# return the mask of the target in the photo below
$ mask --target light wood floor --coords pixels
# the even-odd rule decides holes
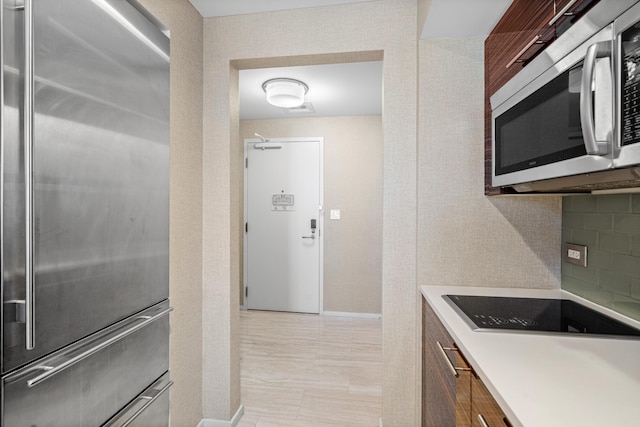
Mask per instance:
[[[381,410],[382,342],[381,319],[368,319],[257,311],[241,312],[240,352],[241,356],[241,397],[245,413],[237,427],[336,427],[378,427]]]

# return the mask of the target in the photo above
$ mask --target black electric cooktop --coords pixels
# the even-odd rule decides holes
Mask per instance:
[[[592,334],[601,335],[640,336],[640,330],[632,327],[610,317],[571,300],[561,299],[551,299],[504,297],[455,295],[443,296],[474,330],[508,330]]]

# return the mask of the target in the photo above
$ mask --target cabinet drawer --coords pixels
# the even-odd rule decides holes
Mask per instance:
[[[422,392],[423,396],[422,415],[422,427],[469,427],[469,423],[471,408],[470,400],[471,396],[471,369],[467,362],[458,350],[450,336],[429,305],[423,299],[423,355]]]
[[[480,378],[473,374],[471,391],[472,397],[471,404],[472,408],[471,413],[471,423],[472,427],[512,427],[506,416]]]
[[[173,384],[167,372],[142,393],[131,403],[106,424],[102,427],[168,427],[169,423],[169,389]]]
[[[4,378],[2,382],[3,426],[74,427],[101,426],[166,372],[169,367],[169,310],[167,301],[142,312],[99,333],[23,368]]]

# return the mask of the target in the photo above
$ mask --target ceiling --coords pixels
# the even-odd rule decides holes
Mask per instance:
[[[379,115],[382,110],[382,61],[361,63],[339,64],[312,66],[241,70],[239,84],[240,106],[240,119],[259,119],[363,115]],[[431,0],[431,5],[420,39],[445,38],[475,36],[487,36],[513,0]],[[203,17],[224,16],[364,2],[357,0],[189,0]],[[305,99],[311,106],[314,112],[302,111],[291,112],[269,105],[266,101],[262,86],[263,81],[277,77],[286,77],[301,80],[309,86],[309,91]]]
[[[370,0],[266,0],[189,0],[200,13],[203,17],[224,16],[264,12],[302,8],[337,5],[342,4],[357,3]]]
[[[240,119],[263,119],[363,115],[382,115],[382,61],[341,64],[336,64],[279,68],[241,70],[239,82]],[[266,102],[262,84],[267,80],[280,77],[294,78],[308,84],[309,90],[305,97],[306,105],[310,104],[311,108],[314,112],[307,112],[302,109],[284,109],[270,105]]]
[[[478,36],[485,36],[490,33],[513,0],[431,0],[431,5],[421,35],[421,39]]]

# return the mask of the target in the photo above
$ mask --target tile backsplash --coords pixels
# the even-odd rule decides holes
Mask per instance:
[[[562,231],[562,242],[588,246],[586,268],[562,261],[562,288],[640,321],[640,194],[618,194],[620,195],[578,196],[567,196],[563,198]]]

